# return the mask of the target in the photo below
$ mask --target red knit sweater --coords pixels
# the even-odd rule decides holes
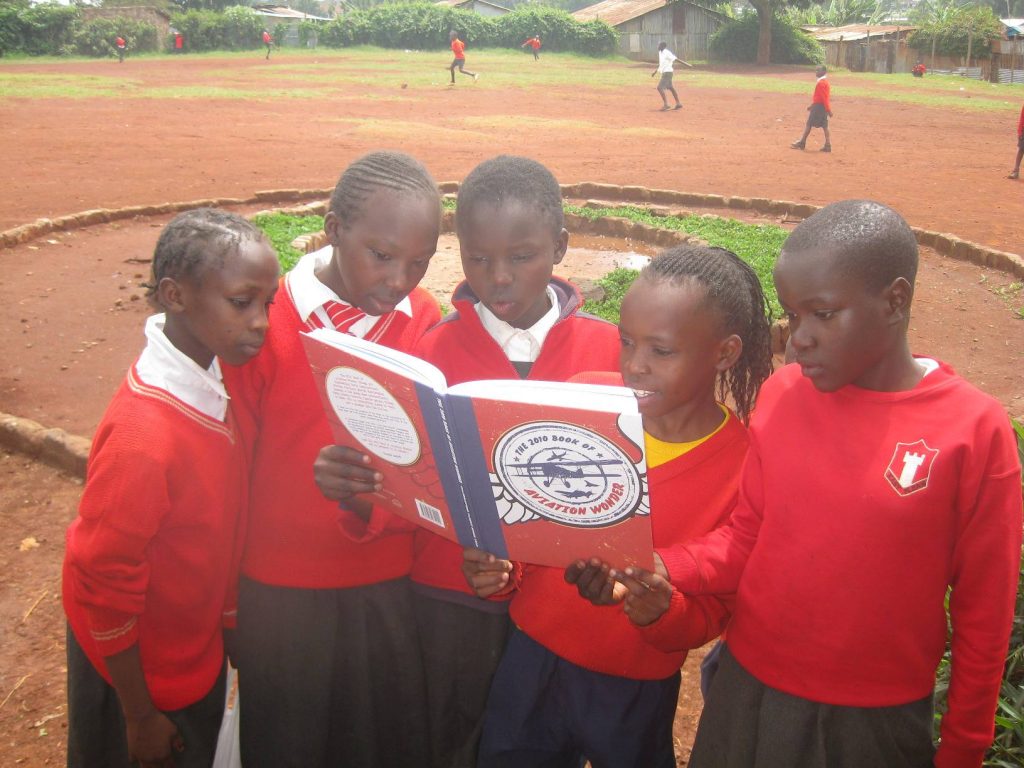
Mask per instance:
[[[618,331],[615,326],[599,318],[581,313],[582,298],[574,285],[558,278],[552,278],[551,284],[559,298],[561,310],[559,319],[549,332],[527,378],[531,380],[564,381],[582,371],[617,371],[620,346]],[[500,347],[481,324],[475,305],[478,300],[465,281],[456,290],[452,299],[455,311],[423,337],[415,353],[443,371],[449,384],[488,379],[519,379],[517,372]],[[413,582],[450,592],[437,595],[476,605],[478,600],[467,584],[461,570],[462,548],[424,529],[416,531],[416,555],[412,573]],[[479,601],[482,608],[487,601]]]
[[[408,574],[412,560],[412,534],[402,533],[363,543],[353,541],[338,530],[338,504],[325,498],[314,483],[313,463],[321,447],[334,443],[299,335],[304,326],[286,290],[281,289],[269,315],[270,328],[262,351],[243,367],[224,366],[223,373],[244,437],[252,452],[252,472],[248,530],[242,562],[243,574],[265,584],[303,588],[344,588],[388,580]],[[421,335],[441,317],[436,300],[420,287],[410,294],[414,316],[399,315],[378,343],[408,352]]]
[[[751,424],[751,448],[742,478],[739,503],[727,527],[664,556],[675,587],[688,594],[739,591],[728,644],[741,664],[765,684],[797,696],[831,704],[872,707],[906,704],[932,694],[935,670],[946,644],[945,594],[951,585],[952,678],[936,766],[978,767],[993,735],[993,718],[1014,607],[1021,551],[1021,481],[1014,437],[1003,408],[943,365],[907,392],[876,392],[848,386],[832,394],[819,393],[794,364],[780,370],[763,386]]]
[[[827,112],[831,113],[830,96],[830,85],[827,78],[821,78],[816,83],[812,98],[812,103],[819,103],[823,105]]]
[[[223,663],[222,614],[238,560],[233,557],[239,515],[244,504],[246,481],[244,452],[233,427],[205,415],[164,391],[139,382],[133,367],[109,406],[94,436],[79,514],[68,530],[63,576],[63,603],[74,635],[94,666],[110,682],[104,659],[138,643],[145,680],[155,705],[162,710],[176,710],[199,701],[214,685]]]
[[[524,565],[521,580],[511,602],[510,615],[522,631],[560,657],[592,671],[635,679],[663,679],[676,672],[685,660],[688,649],[701,646],[721,633],[729,617],[729,604],[714,596],[685,598],[675,591],[668,610],[658,621],[641,629],[631,622],[620,607],[597,607],[579,596],[575,586],[565,583],[562,569]],[[740,471],[748,444],[746,429],[732,413],[724,427],[707,441],[672,461],[648,470],[654,543],[656,551],[705,534],[726,522],[736,500]]]
[[[1024,107],[1022,107],[1017,129],[1018,137],[1024,137]]]

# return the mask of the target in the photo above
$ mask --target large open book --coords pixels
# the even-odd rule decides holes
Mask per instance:
[[[384,475],[383,491],[372,496],[393,512],[463,546],[476,546],[500,557],[563,568],[576,559],[597,556],[614,565],[654,566],[642,424],[632,392],[622,387],[518,380],[483,380],[448,387],[441,371],[421,359],[326,328],[304,334],[303,342],[337,443],[363,449],[374,457],[373,466]]]

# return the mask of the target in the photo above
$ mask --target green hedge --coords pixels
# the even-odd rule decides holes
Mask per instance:
[[[709,54],[712,60],[747,63],[755,62],[757,57],[759,26],[758,14],[751,12],[727,23],[709,37]],[[775,17],[772,24],[771,62],[779,64],[825,64],[824,50],[818,42],[783,19]]]
[[[126,18],[97,19],[80,23],[75,30],[73,38],[72,49],[75,54],[94,57],[116,56],[115,40],[119,35],[125,38],[129,55],[136,52],[155,51],[160,47],[159,33],[154,25]]]
[[[64,6],[54,3],[29,4],[28,0],[0,0],[0,54],[15,52],[33,55],[58,55],[71,53],[75,28],[80,19],[80,12],[76,6]]]
[[[545,51],[569,51],[595,56],[610,55],[616,50],[617,36],[611,27],[600,21],[580,23],[563,11],[535,6],[523,7],[503,16],[487,18],[475,13],[427,3],[416,2],[381,5],[354,11],[325,24],[319,35],[319,44],[330,47],[345,47],[357,45],[373,45],[386,48],[419,49],[443,49],[449,46],[449,32],[454,29],[470,48],[495,47],[515,47],[534,34],[541,35]]]
[[[172,15],[171,25],[184,35],[186,51],[237,50],[255,49],[262,46],[261,34],[264,27],[263,21],[252,9],[244,6],[232,6],[221,12],[206,10],[193,10]]]

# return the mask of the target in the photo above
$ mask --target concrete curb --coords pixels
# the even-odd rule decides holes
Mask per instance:
[[[0,444],[11,450],[20,452],[29,457],[43,462],[77,477],[84,478],[91,444],[87,438],[67,433],[62,429],[45,427],[34,421],[0,412]]]

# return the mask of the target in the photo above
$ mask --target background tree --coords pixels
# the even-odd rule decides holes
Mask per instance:
[[[771,60],[772,30],[772,23],[776,16],[781,14],[786,7],[806,8],[811,4],[810,0],[748,0],[756,12],[759,24],[756,63],[763,66],[769,64]]]

